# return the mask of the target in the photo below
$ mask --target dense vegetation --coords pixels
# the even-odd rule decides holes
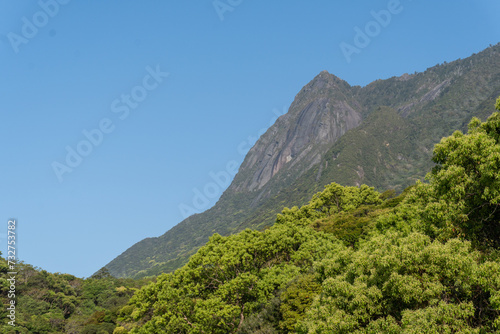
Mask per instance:
[[[457,131],[436,145],[433,152],[435,166],[427,176],[427,182],[418,181],[398,196],[391,190],[381,193],[369,186],[352,187],[331,183],[300,207],[284,208],[272,227],[260,231],[248,229],[227,237],[216,234],[190,258],[186,265],[172,273],[159,275],[154,281],[112,278],[104,268],[90,278],[83,280],[67,274],[52,274],[21,262],[17,284],[17,332],[22,333],[371,333],[490,333],[500,331],[500,173],[500,113],[496,112],[485,123],[473,117],[466,134]],[[1,296],[5,304],[7,287],[5,259],[0,262]],[[15,333],[12,327],[5,325],[0,328],[0,333]],[[6,318],[6,310],[1,310],[0,316]],[[495,106],[500,111],[500,98]]]
[[[21,262],[17,266],[16,285],[16,309],[15,328],[7,324],[8,319],[6,307],[2,307],[0,314],[2,321],[0,328],[0,333],[71,333],[76,334],[113,333],[116,326],[119,311],[139,288],[152,280],[115,279],[105,270],[100,271],[90,278],[82,279],[69,274],[51,273]],[[7,281],[7,264],[4,258],[0,258],[0,297],[3,306],[9,302],[7,293],[10,285]]]
[[[272,227],[262,231],[246,230],[226,238],[216,234],[184,266],[173,273],[160,275],[157,280],[138,291],[120,312],[115,333],[448,333],[490,333],[500,330],[500,222],[500,113],[494,113],[484,124],[476,117],[470,122],[467,135],[458,131],[435,146],[433,160],[436,165],[424,183],[419,181],[396,198],[389,192],[381,194],[369,186],[345,187],[333,183],[314,196],[307,205],[283,210]]]

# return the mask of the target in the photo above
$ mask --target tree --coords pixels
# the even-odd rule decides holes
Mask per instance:
[[[500,265],[495,262],[480,262],[480,253],[472,250],[469,242],[452,239],[444,244],[416,231],[406,236],[403,232],[390,232],[383,234],[373,235],[370,239],[361,241],[360,248],[356,251],[344,251],[333,254],[316,264],[317,278],[322,282],[322,294],[316,298],[297,328],[299,333],[425,333],[432,332],[447,333],[458,332],[479,333],[479,328],[494,330],[500,323]]]
[[[292,222],[295,224],[307,225],[316,219],[329,217],[340,212],[349,212],[363,205],[368,205],[379,204],[383,201],[379,198],[381,194],[374,190],[374,188],[363,184],[359,187],[345,187],[336,183],[332,183],[325,186],[324,190],[314,195],[309,203],[303,206],[299,209],[298,207],[284,208],[281,214],[278,214],[276,222],[279,224],[284,224],[287,222]]]
[[[201,248],[191,258],[187,265],[171,274],[160,275],[155,284],[151,284],[137,293],[129,302],[133,309],[125,319],[123,325],[133,326],[135,322],[141,326],[132,329],[130,333],[236,333],[243,329],[247,331],[243,326],[246,320],[259,313],[264,318],[275,317],[271,314],[280,308],[269,308],[265,306],[272,302],[281,290],[305,268],[310,268],[313,262],[344,247],[341,242],[326,234],[315,231],[309,227],[290,224],[278,224],[263,232],[247,230],[225,238],[215,233],[206,245]]]
[[[453,223],[459,234],[473,241],[476,246],[485,246],[500,248],[500,113],[496,112],[483,123],[478,118],[473,118],[469,124],[467,135],[457,131],[452,136],[442,139],[440,143],[435,146],[433,160],[437,165],[429,176],[434,193],[434,197],[441,199],[456,213]],[[500,110],[500,98],[495,105]]]
[[[304,317],[306,311],[310,306],[315,297],[321,292],[321,286],[312,274],[305,274],[298,277],[291,282],[286,290],[281,295],[281,305],[280,307],[283,319],[280,323],[280,327],[288,332],[293,331],[297,322]]]

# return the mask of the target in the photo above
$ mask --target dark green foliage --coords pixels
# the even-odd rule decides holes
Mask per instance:
[[[363,236],[367,234],[371,226],[370,223],[374,221],[377,216],[387,212],[387,210],[381,210],[379,206],[368,206],[364,205],[350,212],[345,212],[331,216],[330,217],[316,220],[312,225],[316,230],[331,233],[339,239],[343,241],[348,245],[354,245]]]
[[[90,324],[85,326],[81,332],[83,334],[103,334],[107,333],[112,334],[116,326],[115,324],[109,323],[102,323],[100,324]]]
[[[280,306],[281,300],[277,297],[269,299],[267,303],[262,305],[251,314],[245,320],[243,324],[237,334],[275,334],[284,333],[277,325],[282,317],[280,310]]]
[[[400,204],[403,199],[405,198],[408,193],[413,187],[414,186],[409,186],[400,194],[398,196],[392,197],[392,195],[393,190],[390,190],[385,192],[381,195],[381,199],[385,200],[384,201],[382,205],[382,208],[391,208],[395,207]],[[388,191],[391,195],[390,195],[386,197],[382,196]]]
[[[321,291],[321,284],[317,282],[315,276],[312,274],[304,274],[295,278],[281,295],[281,304],[280,308],[283,320],[279,322],[280,328],[287,332],[293,332],[298,321],[302,319],[305,315],[305,313],[311,305],[314,299]]]
[[[16,287],[16,330],[20,333],[112,333],[116,326],[117,312],[125,305],[136,290],[147,282],[128,279],[117,279],[105,274],[86,279],[81,279],[69,274],[51,273],[34,267],[21,261],[17,264]],[[6,277],[6,260],[0,257],[0,297],[4,306],[8,300],[7,292],[8,288]],[[10,325],[3,323],[0,327],[0,333],[16,333]],[[0,314],[6,320],[6,314],[3,310]]]

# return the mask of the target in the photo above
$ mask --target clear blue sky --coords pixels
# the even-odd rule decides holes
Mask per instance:
[[[439,63],[466,57],[500,41],[499,1],[419,1],[401,0],[397,7],[393,0],[335,1],[326,0],[308,1],[220,0],[216,11],[213,0],[189,1],[80,1],[56,0],[28,1],[0,0],[0,249],[5,256],[7,221],[11,216],[18,219],[18,253],[21,259],[52,272],[65,272],[86,278],[142,238],[161,235],[184,218],[180,207],[204,210],[214,204],[224,185],[214,188],[210,174],[224,171],[228,162],[243,160],[242,149],[281,112],[289,106],[300,89],[324,69],[354,85],[365,85],[374,80],[424,70]],[[355,38],[355,27],[369,30],[370,41]],[[348,61],[339,47],[348,44],[357,48]],[[193,202],[196,190],[209,198],[209,203]],[[87,155],[80,159],[71,156],[67,164],[68,148]],[[376,25],[372,13],[392,9],[390,20],[383,11]],[[83,130],[93,134],[94,145],[84,135]]]

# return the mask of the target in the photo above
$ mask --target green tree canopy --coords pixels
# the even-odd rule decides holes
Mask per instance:
[[[465,237],[473,241],[476,245],[480,244],[500,248],[500,113],[496,112],[487,121],[482,123],[478,118],[471,119],[467,135],[457,131],[452,136],[442,139],[440,143],[435,146],[433,160],[437,164],[430,175],[430,180],[433,187],[435,197],[439,198],[452,208],[456,213],[454,224]],[[500,99],[496,107],[500,107]]]

